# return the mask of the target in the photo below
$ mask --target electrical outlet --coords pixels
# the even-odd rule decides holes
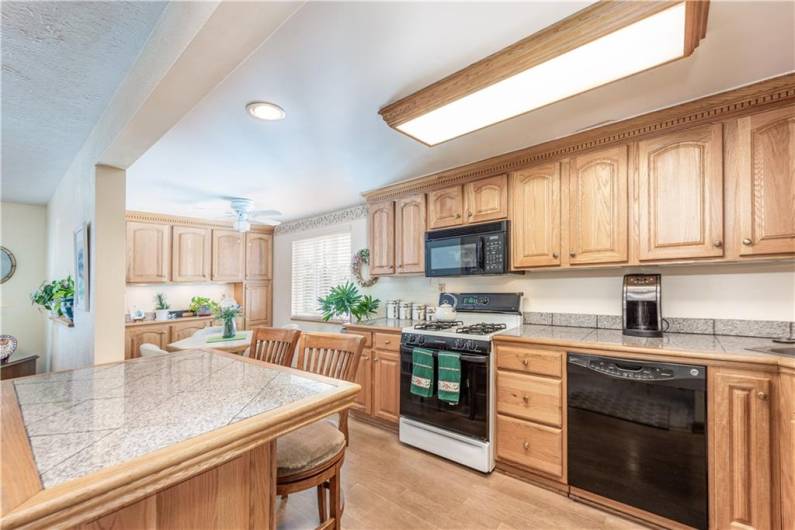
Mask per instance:
[[[446,292],[446,283],[443,282],[439,282],[438,285],[438,289],[440,293]]]

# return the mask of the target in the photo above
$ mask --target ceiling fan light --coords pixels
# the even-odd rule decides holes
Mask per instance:
[[[242,233],[250,231],[251,227],[251,223],[249,221],[240,219],[236,219],[233,224],[233,229],[237,231]]]
[[[246,109],[251,116],[260,120],[273,121],[284,119],[286,115],[286,113],[282,107],[273,103],[261,101],[255,101],[247,104]]]

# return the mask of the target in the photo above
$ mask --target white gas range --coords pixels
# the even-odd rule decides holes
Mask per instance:
[[[495,392],[496,363],[492,354],[491,339],[496,334],[522,325],[521,304],[521,293],[441,293],[439,303],[450,303],[457,310],[456,321],[423,323],[402,329],[401,340],[400,441],[484,472],[489,472],[494,468]],[[459,403],[453,404],[437,399],[435,389],[432,397],[420,397],[410,392],[412,369],[412,352],[417,347],[432,351],[434,355],[434,378],[438,375],[437,355],[441,350],[460,354],[461,379]]]

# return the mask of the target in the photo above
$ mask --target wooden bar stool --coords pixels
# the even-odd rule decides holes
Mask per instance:
[[[253,329],[251,343],[249,350],[249,357],[269,363],[290,367],[292,364],[293,357],[301,334],[300,330],[261,327]]]
[[[328,421],[322,420],[301,428],[278,439],[277,444],[277,494],[285,498],[292,493],[316,487],[320,528],[339,528],[343,509],[341,498],[341,472],[348,435],[348,415],[346,410],[339,413],[339,429]],[[330,333],[304,333],[300,341],[297,368],[306,371],[352,382],[355,378],[365,339],[361,336]],[[325,496],[328,489],[328,503]],[[331,513],[326,510],[327,503]]]

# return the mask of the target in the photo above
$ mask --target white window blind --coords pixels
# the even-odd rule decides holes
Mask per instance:
[[[328,235],[293,241],[292,246],[292,317],[316,317],[322,314],[319,308],[318,298],[327,295],[331,288],[351,279],[351,236],[349,232]]]

